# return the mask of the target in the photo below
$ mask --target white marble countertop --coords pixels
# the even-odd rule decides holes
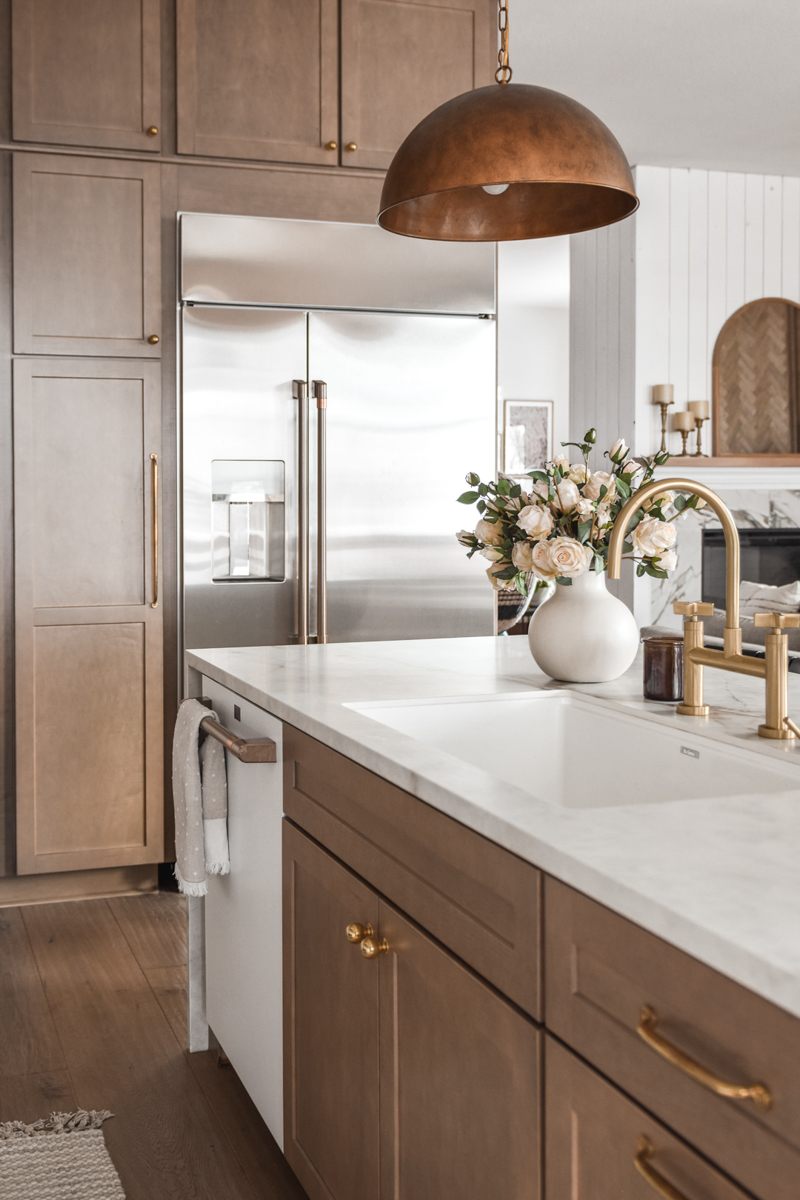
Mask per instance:
[[[524,637],[487,638],[198,650],[186,652],[189,665],[319,740],[796,1015],[800,1015],[800,748],[759,738],[755,727],[763,720],[764,684],[759,680],[711,670],[705,671],[705,692],[713,714],[705,720],[677,716],[673,707],[643,701],[639,659],[624,677],[609,684],[557,684],[537,670]],[[474,696],[566,687],[597,696],[664,725],[684,727],[798,766],[797,792],[577,809],[544,802],[481,769],[383,725],[345,705],[360,702]],[[790,713],[800,720],[800,676],[789,675]],[[634,793],[643,781],[626,777],[624,762],[607,764]]]

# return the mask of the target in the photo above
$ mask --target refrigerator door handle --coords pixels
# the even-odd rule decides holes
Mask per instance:
[[[327,527],[326,497],[327,385],[325,381],[313,380],[311,385],[312,395],[317,401],[317,445],[318,449],[317,484],[318,519],[317,526],[317,643],[324,643],[328,642],[327,625],[327,545],[326,541]]]
[[[308,439],[308,386],[305,380],[295,379],[292,382],[292,395],[298,402],[298,503],[297,608],[297,630],[298,644],[307,644],[309,640],[308,587],[309,583],[309,527],[308,510],[309,488]]]

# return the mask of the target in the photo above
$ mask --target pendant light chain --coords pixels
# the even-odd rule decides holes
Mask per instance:
[[[512,77],[512,70],[509,64],[508,39],[508,5],[507,0],[499,0],[498,21],[498,27],[500,34],[500,48],[498,54],[498,61],[499,65],[495,73],[496,82],[500,84],[506,84],[510,82]]]

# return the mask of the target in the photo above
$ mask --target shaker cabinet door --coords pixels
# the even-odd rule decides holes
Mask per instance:
[[[386,168],[404,138],[430,111],[459,94],[492,83],[497,51],[497,12],[495,0],[341,0],[342,48],[341,52],[342,140],[341,162],[344,166]]]
[[[295,827],[284,820],[283,853],[284,984],[284,1152],[311,1200],[379,1200],[379,1084],[378,1075],[379,963],[367,960],[345,934],[350,923],[378,927],[379,903],[376,894]]]
[[[71,145],[156,151],[160,148],[160,0],[16,0],[12,0],[13,137],[17,140]]]
[[[389,946],[379,959],[381,978],[381,1200],[537,1200],[540,1196],[540,1030],[503,997],[388,904],[381,902],[378,934]]]
[[[158,596],[155,455],[160,455],[159,364],[26,358],[14,361],[14,509],[16,640],[17,867],[20,875],[159,862],[163,856],[163,609]]]
[[[38,154],[16,153],[13,162],[14,226],[14,348],[17,353],[159,357],[161,328],[160,199],[160,169],[157,164]]]
[[[178,153],[235,158],[335,165],[338,134],[338,17],[336,0],[234,0],[221,5],[218,0],[177,0]]]

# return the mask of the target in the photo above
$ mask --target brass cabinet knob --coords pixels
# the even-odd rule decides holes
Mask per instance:
[[[325,147],[327,150],[332,151],[336,150],[338,147],[338,143],[334,140],[327,142]]]
[[[154,137],[158,135],[159,131],[158,126],[152,125],[146,129],[147,136]]]
[[[159,336],[156,334],[152,334],[147,339],[149,344],[154,345],[158,344],[160,340]]]
[[[354,152],[359,148],[355,142],[349,142],[344,149],[349,152]]]
[[[371,936],[374,932],[371,925],[362,925],[358,923],[350,923],[346,929],[346,936],[348,941],[353,944],[360,944],[364,938]]]
[[[362,939],[360,945],[362,955],[368,959],[373,959],[378,957],[382,954],[388,952],[389,946],[385,938],[379,940],[373,936],[368,936]]]

